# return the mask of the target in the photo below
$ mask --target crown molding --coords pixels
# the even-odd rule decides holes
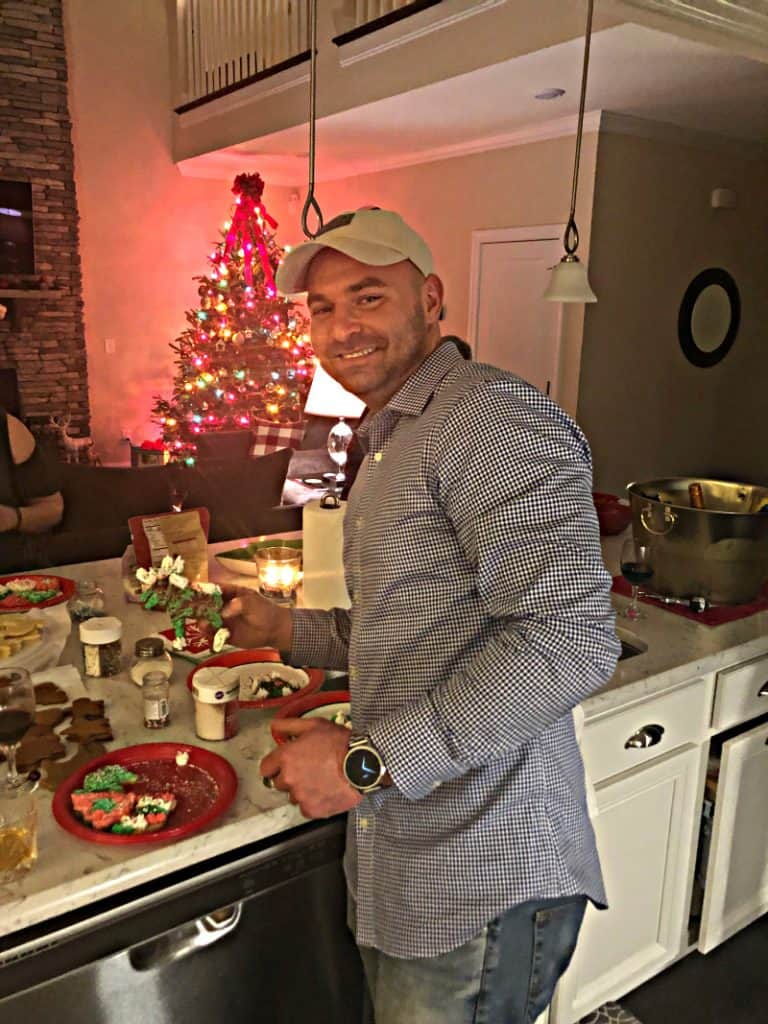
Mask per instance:
[[[509,0],[450,0],[446,3],[414,15],[410,18],[390,26],[385,27],[360,39],[339,46],[339,65],[345,68],[363,60],[377,56],[391,49],[401,46],[494,8],[506,4]]]
[[[763,160],[768,157],[768,143],[749,142],[712,132],[702,131],[674,124],[605,110],[601,112],[600,133],[629,135],[669,143],[709,150],[720,149],[742,158]]]
[[[758,9],[761,5],[753,0],[623,0],[630,6],[717,31],[725,35],[742,39],[765,50],[768,46],[768,6],[762,4],[763,10]]]
[[[374,159],[359,161],[329,173],[317,172],[317,181],[342,180],[353,175],[392,170],[464,156],[540,142],[576,134],[577,116],[573,115],[527,126],[515,131],[419,151],[413,154],[396,156],[389,159],[378,156]],[[221,179],[242,171],[244,160],[270,160],[270,154],[245,154],[223,150],[178,161],[176,165],[182,175],[190,177]],[[288,186],[303,185],[305,181],[304,163],[299,179],[288,169],[281,179],[280,170],[272,170],[270,177],[273,184]],[[600,130],[602,111],[592,111],[584,115],[584,133],[589,134]]]

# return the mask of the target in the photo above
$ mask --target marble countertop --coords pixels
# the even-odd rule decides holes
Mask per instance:
[[[14,946],[12,934],[148,882],[154,882],[173,872],[302,824],[306,820],[284,795],[264,788],[257,765],[272,744],[269,728],[271,713],[257,710],[241,711],[239,735],[224,743],[207,743],[194,737],[192,702],[185,685],[191,662],[175,657],[171,691],[171,726],[159,733],[143,728],[139,690],[125,671],[109,680],[84,679],[90,696],[104,700],[116,738],[110,749],[152,741],[196,743],[229,759],[238,775],[238,795],[227,812],[204,831],[178,842],[116,847],[93,844],[76,838],[58,827],[50,811],[51,794],[41,790],[39,805],[39,857],[36,866],[21,880],[0,886],[0,944],[8,950]],[[631,624],[630,631],[649,647],[644,653],[621,662],[610,682],[583,704],[587,719],[672,687],[696,675],[743,661],[768,651],[768,611],[713,629],[658,608],[646,607],[646,618]],[[104,586],[108,611],[123,620],[126,665],[135,639],[168,626],[162,613],[147,613],[141,606],[125,602],[118,559],[61,568],[60,573],[77,579],[99,578]],[[211,545],[210,578],[255,585],[255,577],[232,577],[214,559],[215,552],[233,544]],[[59,662],[83,669],[79,643],[73,632]],[[603,548],[607,567],[615,572],[620,538],[608,538]],[[615,597],[617,609],[626,605],[626,599]]]

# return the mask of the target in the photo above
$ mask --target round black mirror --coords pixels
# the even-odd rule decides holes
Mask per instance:
[[[729,273],[721,268],[710,268],[696,275],[688,286],[681,302],[678,319],[678,336],[683,353],[692,364],[704,368],[715,365],[723,359],[733,345],[740,323],[740,298],[737,285]]]

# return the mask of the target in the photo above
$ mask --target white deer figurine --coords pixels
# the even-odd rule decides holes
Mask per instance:
[[[64,446],[65,452],[65,460],[69,463],[75,463],[80,462],[83,454],[87,462],[100,463],[99,458],[93,448],[94,442],[92,436],[74,437],[69,435],[68,430],[71,420],[71,416],[67,414],[63,416],[50,415],[49,420],[50,424],[58,434]]]

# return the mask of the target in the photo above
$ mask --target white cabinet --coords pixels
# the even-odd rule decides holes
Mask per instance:
[[[768,724],[763,723],[723,742],[706,879],[699,948],[706,953],[768,910]]]
[[[602,912],[588,906],[573,962],[561,980],[550,1013],[550,1024],[572,1024],[605,1002],[617,999],[654,975],[680,955],[687,945],[687,925],[698,833],[714,678],[708,675],[586,720],[581,746],[587,773],[594,787],[597,810],[593,819],[610,908]]]

